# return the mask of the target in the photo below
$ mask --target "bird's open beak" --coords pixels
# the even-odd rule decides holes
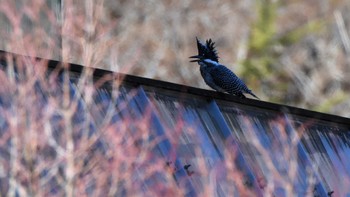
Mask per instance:
[[[200,60],[200,56],[197,55],[189,57],[190,58],[196,58],[196,59],[189,61],[192,62],[198,62]]]

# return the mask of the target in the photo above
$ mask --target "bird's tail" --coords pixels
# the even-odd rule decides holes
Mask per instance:
[[[250,89],[248,92],[248,93],[259,100],[262,100],[254,94]]]

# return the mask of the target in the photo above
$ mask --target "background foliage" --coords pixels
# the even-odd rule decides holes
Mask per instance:
[[[115,1],[81,0],[24,0],[12,1],[0,0],[0,46],[2,50],[23,54],[83,64],[88,67],[98,67],[207,89],[198,71],[198,65],[189,63],[188,56],[196,54],[195,36],[204,39],[212,38],[216,41],[222,62],[244,79],[254,92],[264,100],[332,113],[349,116],[349,61],[350,43],[349,38],[350,18],[348,1],[315,0],[257,1],[253,0],[239,1],[196,1],[180,0],[148,1],[124,0]],[[132,91],[127,94],[119,89],[120,80],[114,81],[110,102],[97,102],[95,97],[104,97],[106,92],[99,90],[104,81],[112,80],[110,75],[94,84],[91,69],[85,69],[75,84],[69,83],[69,72],[60,75],[57,70],[47,73],[47,61],[33,58],[14,57],[8,54],[1,56],[0,71],[0,196],[80,196],[84,195],[101,196],[141,195],[152,196],[180,196],[186,194],[186,185],[182,180],[174,180],[174,173],[181,169],[185,180],[200,177],[203,183],[197,181],[199,196],[212,196],[216,193],[210,174],[216,171],[204,166],[206,156],[199,151],[191,158],[191,169],[195,167],[194,175],[183,166],[171,166],[168,159],[152,153],[160,140],[165,137],[174,145],[178,144],[182,135],[192,135],[198,145],[204,143],[198,135],[193,135],[198,129],[197,119],[180,116],[176,119],[168,118],[175,124],[165,127],[168,135],[153,139],[152,117],[147,108],[143,115],[132,107],[136,93]],[[268,122],[269,127],[262,125],[252,128],[256,121],[252,122],[245,118],[228,113],[239,119],[241,134],[246,136],[247,147],[254,149],[255,153],[266,163],[268,168],[261,170],[269,176],[259,180],[259,186],[267,196],[280,191],[291,197],[298,190],[294,188],[296,178],[307,181],[308,188],[305,195],[317,196],[315,174],[311,173],[306,177],[295,177],[295,169],[307,169],[304,164],[298,168],[297,146],[306,130],[307,124],[294,128],[287,117]],[[228,180],[226,195],[232,196],[238,192],[244,196],[253,196],[257,194],[252,191],[234,162],[237,148],[223,145],[225,159],[219,162],[219,171],[224,167],[228,173],[223,172]],[[345,172],[335,179],[323,180],[333,187],[328,187],[326,193],[347,194],[349,180]],[[347,158],[343,153],[349,148],[331,133],[324,135],[325,142],[341,147],[336,155],[346,166]],[[324,164],[316,162],[315,166],[326,176],[332,162],[339,166],[338,159],[333,160],[317,148],[312,156],[318,158],[317,153],[325,155]],[[269,128],[274,140],[269,150],[258,141],[258,136],[264,137],[261,127]],[[124,115],[119,119],[113,119],[113,114]],[[308,134],[323,136],[320,132],[308,132]],[[316,147],[323,147],[319,139]],[[150,107],[150,113],[159,111]],[[175,151],[172,157],[179,156]],[[145,189],[146,181],[150,187]],[[102,117],[103,110],[108,112]],[[177,108],[182,108],[180,104],[176,104]],[[280,162],[274,163],[276,157]]]

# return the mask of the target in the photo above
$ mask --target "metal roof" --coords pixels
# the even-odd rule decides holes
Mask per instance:
[[[143,140],[155,142],[154,148],[149,149],[157,158],[161,158],[176,169],[172,174],[179,188],[183,189],[186,196],[203,195],[203,192],[211,191],[210,195],[224,196],[229,195],[258,195],[273,194],[277,196],[283,196],[291,193],[301,196],[308,194],[323,196],[331,195],[342,196],[350,195],[350,123],[350,119],[333,115],[251,99],[239,99],[234,96],[177,84],[134,76],[115,73],[99,69],[94,69],[93,76],[94,81],[101,81],[108,75],[114,78],[123,78],[122,84],[116,88],[113,84],[113,80],[106,80],[92,95],[92,101],[88,101],[82,96],[75,96],[82,93],[79,84],[80,76],[83,72],[84,66],[72,64],[69,68],[71,99],[75,98],[78,102],[78,109],[74,116],[74,123],[87,121],[89,125],[89,136],[101,132],[101,128],[106,129],[115,129],[116,134],[122,132],[124,127],[128,127],[127,132],[120,135],[115,134],[115,138],[131,139],[146,130],[147,136],[132,142],[144,144]],[[141,181],[143,193],[153,189],[158,179],[164,175],[157,174],[157,176]],[[98,146],[105,154],[114,147],[107,141],[113,138],[103,138]],[[48,65],[51,71],[58,70],[63,70],[59,61],[48,61]],[[128,195],[127,186],[119,186],[122,193],[115,194]],[[139,177],[144,166],[140,166],[132,176]],[[62,129],[57,125],[56,133]],[[43,90],[42,97],[48,96]],[[61,137],[57,133],[56,140]],[[190,164],[189,168],[182,168]]]

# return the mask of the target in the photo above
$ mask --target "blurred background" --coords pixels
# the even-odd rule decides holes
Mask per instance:
[[[224,0],[220,1],[200,0],[191,1],[187,0],[120,0],[116,1],[70,0],[46,1],[42,0],[24,1],[8,1],[2,0],[0,6],[2,30],[0,47],[4,50],[71,62],[156,79],[202,88],[209,89],[201,77],[198,64],[190,63],[188,57],[197,53],[195,37],[205,40],[211,38],[216,44],[221,63],[228,67],[244,80],[250,89],[263,100],[283,104],[350,117],[350,83],[348,79],[350,75],[350,0],[244,0]]]

